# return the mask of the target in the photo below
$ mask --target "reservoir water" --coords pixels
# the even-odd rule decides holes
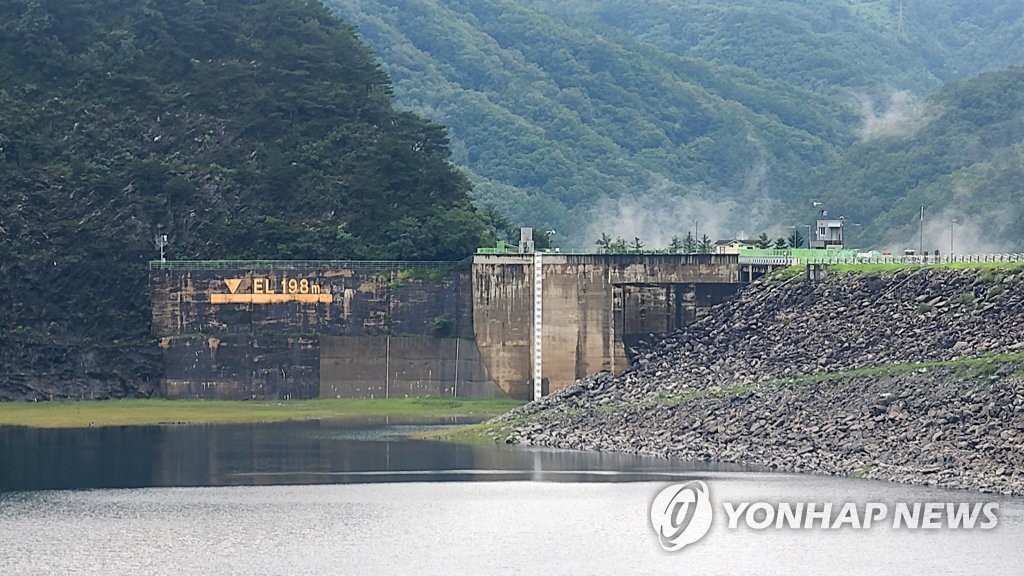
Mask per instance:
[[[652,458],[492,446],[467,446],[408,439],[406,434],[432,426],[381,420],[218,426],[123,427],[64,430],[0,428],[0,575],[111,575],[474,574],[894,574],[931,576],[940,573],[1024,575],[1024,500],[852,479],[773,473],[740,467],[668,461]],[[896,529],[886,520],[866,529],[812,530],[729,528],[724,503],[798,503],[912,503],[998,503],[998,524],[993,530]],[[714,514],[710,531],[698,542],[676,552],[664,552],[648,518],[653,498],[667,484],[700,480],[709,487]]]

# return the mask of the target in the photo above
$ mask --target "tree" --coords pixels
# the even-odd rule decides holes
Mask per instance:
[[[94,389],[98,396],[146,393],[142,377],[126,383],[120,374],[160,374],[160,354],[151,354],[147,271],[138,264],[154,257],[154,233],[167,238],[169,256],[186,259],[350,259],[461,260],[497,240],[492,228],[503,225],[496,212],[488,216],[472,207],[469,178],[450,162],[445,128],[392,107],[389,77],[353,29],[318,2],[259,0],[239,2],[110,2],[103,5],[82,1],[20,1],[0,4],[0,77],[0,261],[7,274],[0,278],[0,389],[8,390],[22,364],[10,349],[34,358],[53,349],[56,358],[81,353],[110,361],[89,378],[113,386]],[[6,269],[15,262],[53,263],[30,290],[19,290],[11,280],[21,269]],[[73,394],[75,376],[60,366],[47,392]],[[54,280],[88,274],[81,286]],[[16,328],[20,341],[9,341]]]
[[[768,249],[772,247],[772,241],[766,232],[762,232],[756,240],[756,247],[759,249]]]
[[[601,253],[607,253],[610,249],[612,242],[611,236],[606,233],[602,232],[601,237],[595,243]]]
[[[693,233],[688,231],[686,236],[683,242],[683,253],[689,254],[697,252],[697,243],[693,235]]]
[[[712,241],[707,234],[703,234],[701,240],[697,247],[697,252],[704,254],[708,254],[712,253],[713,249]]]
[[[631,246],[631,251],[635,253],[640,253],[644,250],[644,245],[639,237],[635,237],[633,242]]]
[[[544,230],[534,227],[532,230],[532,237],[534,244],[536,250],[546,250],[554,247],[551,237],[552,239],[553,234],[549,234]]]
[[[501,213],[492,205],[487,205],[481,210],[481,214],[499,236],[508,242],[518,242],[519,236],[519,229],[511,223],[511,221]]]
[[[774,248],[778,250],[783,250],[787,248],[787,240],[782,237],[778,237],[775,242]]]
[[[668,252],[673,254],[680,253],[683,249],[683,244],[678,236],[673,236],[670,243],[668,247]]]
[[[789,236],[787,240],[788,246],[790,248],[799,248],[803,247],[804,243],[804,238],[798,229],[793,229]]]
[[[610,253],[621,254],[628,252],[628,246],[625,240],[621,237],[617,237],[615,241],[610,245]]]

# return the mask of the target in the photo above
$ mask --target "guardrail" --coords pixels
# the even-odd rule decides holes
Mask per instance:
[[[395,270],[428,269],[451,269],[469,265],[470,260],[454,261],[385,261],[363,260],[211,260],[207,261],[149,261],[149,270],[213,270],[236,269],[267,270],[287,270],[308,269]]]
[[[264,270],[329,269],[375,270],[448,269],[468,267],[472,258],[459,261],[389,261],[367,260],[251,260],[149,261],[149,270],[209,270],[242,269]],[[1024,253],[1007,253],[1003,254],[991,254],[928,256],[890,256],[855,258],[808,258],[777,256],[739,256],[739,263],[751,265],[784,266],[810,264],[842,265],[901,264],[926,264],[1024,262]],[[560,252],[559,254],[576,254],[573,252]],[[546,252],[553,255],[557,253]]]
[[[797,258],[783,257],[759,256],[749,256],[751,257],[739,256],[739,264],[741,264],[775,266],[788,266],[799,263]]]
[[[908,264],[917,264],[930,265],[960,263],[1007,263],[1024,262],[1024,254],[1018,253],[1007,253],[1003,254],[986,254],[925,256],[880,256],[845,258],[826,257],[818,258],[795,257],[739,256],[739,264],[779,266],[811,264],[834,265]]]

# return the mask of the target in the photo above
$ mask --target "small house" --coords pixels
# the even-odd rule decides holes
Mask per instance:
[[[757,242],[752,240],[732,239],[734,240],[719,240],[714,243],[714,254],[739,254],[742,249],[757,248]]]

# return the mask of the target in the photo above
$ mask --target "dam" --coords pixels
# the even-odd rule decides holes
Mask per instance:
[[[434,396],[530,399],[562,389],[581,377],[604,370],[618,373],[629,365],[631,347],[639,340],[686,325],[737,292],[750,277],[733,254],[566,254],[538,252],[518,254],[478,254],[469,262],[279,261],[159,261],[150,263],[152,330],[163,356],[162,395],[171,398],[245,399],[377,398]]]

